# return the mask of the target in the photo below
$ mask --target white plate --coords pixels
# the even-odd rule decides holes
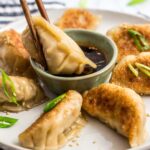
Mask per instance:
[[[124,150],[129,148],[128,140],[115,132],[115,131],[109,128],[95,119],[89,118],[88,124],[83,129],[78,140],[79,146],[78,145],[77,147],[75,143],[68,143],[62,150]],[[36,118],[38,118],[42,111],[43,107],[43,105],[42,105],[30,110],[15,114],[16,113],[10,113],[9,116],[14,117],[19,119],[19,121],[13,127],[6,129],[0,129],[0,141],[1,145],[10,150],[14,149],[25,150],[25,148],[20,147],[18,141],[18,135],[29,126],[30,126],[32,122],[34,122]],[[140,23],[140,24],[149,22],[144,19],[140,18],[139,17],[126,14],[109,11],[99,10],[90,10],[94,13],[103,17],[102,22],[98,28],[97,31],[105,34],[106,31],[110,28],[116,25],[124,23]],[[12,28],[20,32],[24,29],[26,25],[26,21],[24,19],[20,19],[20,20],[7,26],[1,30],[6,30]],[[53,9],[49,11],[48,11],[51,21],[54,21],[59,18],[62,14],[64,10],[63,9],[59,10]],[[146,150],[150,149],[150,137],[149,135],[147,139],[147,140],[145,144],[138,148],[135,148],[139,150],[139,149]],[[143,97],[143,99],[146,105],[146,109],[147,113],[150,113],[150,97]],[[150,118],[147,117],[147,125],[146,123],[147,129],[150,136],[150,119]],[[5,115],[4,113],[0,113],[0,115]],[[73,145],[70,148],[69,144]]]

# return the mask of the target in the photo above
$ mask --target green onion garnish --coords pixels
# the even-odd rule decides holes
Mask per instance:
[[[138,77],[138,71],[130,64],[128,64],[128,67],[133,74],[134,76]]]
[[[0,116],[0,128],[8,128],[14,125],[18,120],[18,119],[8,117],[2,116]]]
[[[147,0],[130,0],[128,3],[129,6],[135,5],[145,2]]]
[[[147,117],[150,117],[150,114],[146,114]]]
[[[149,71],[150,71],[150,67],[140,63],[135,63],[135,64],[137,68],[140,67]]]
[[[17,103],[16,92],[15,87],[13,82],[10,78],[5,72],[4,70],[0,68],[0,70],[2,78],[2,86],[4,93],[9,99],[9,101],[18,105],[20,105]],[[8,91],[7,84],[11,85],[10,86],[10,88]],[[11,93],[11,94],[8,93],[12,92]]]
[[[138,63],[135,64],[138,69],[143,73],[149,77],[150,77],[150,73],[149,69],[150,69],[148,66]]]
[[[129,35],[133,38],[134,42],[140,52],[141,51],[150,50],[150,46],[146,39],[145,38],[142,34],[134,30],[130,29],[128,31]]]
[[[48,112],[49,111],[57,105],[66,95],[67,94],[63,94],[55,98],[49,102],[48,102],[44,108],[44,112]]]
[[[80,0],[78,4],[79,7],[82,8],[86,8],[88,3],[88,0]]]

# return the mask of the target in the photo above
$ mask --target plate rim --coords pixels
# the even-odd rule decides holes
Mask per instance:
[[[96,8],[97,9],[91,8],[87,8],[87,10],[92,11],[97,11],[105,13],[111,13],[109,14],[113,13],[116,14],[123,15],[127,16],[132,17],[143,20],[144,21],[147,23],[150,23],[150,20],[146,18],[144,18],[144,17],[137,14],[135,14],[128,12],[130,13],[126,12],[122,12],[115,10],[100,9]],[[12,26],[16,24],[20,23],[25,20],[24,16],[19,16],[17,19],[9,23],[4,27],[0,28],[0,31],[2,31],[6,29],[10,26]],[[73,8],[75,7],[72,7],[68,8],[52,8],[46,10],[48,11],[63,11],[67,9]],[[37,15],[39,13],[37,12],[35,13],[33,13],[33,15]]]
[[[98,8],[94,9],[96,8],[87,8],[87,10],[92,11],[96,11],[102,13],[100,12],[104,13],[108,13],[111,14],[111,13],[119,15],[123,15],[135,18],[141,20],[145,21],[145,23],[150,23],[150,20],[146,18],[144,18],[144,17],[137,14],[135,14],[128,12],[130,13],[126,12],[123,12],[116,10],[99,9]],[[5,26],[1,28],[0,27],[0,32],[5,31],[3,30],[8,30],[9,26],[11,29],[11,26],[15,26],[15,24],[18,24],[24,21],[25,20],[24,16],[20,16],[12,22],[9,23]],[[9,144],[3,141],[0,141],[0,146],[5,147],[9,150],[9,148],[12,148],[16,150],[29,150],[29,149],[13,144],[9,143],[11,144]],[[129,148],[126,150],[143,150],[147,148],[150,148],[150,143],[142,146],[140,146],[133,148]],[[67,9],[70,9],[66,7],[63,8],[50,8],[46,10],[49,11],[63,11]],[[35,12],[37,13],[33,13],[33,15],[37,15],[39,13]],[[70,8],[74,8],[75,7],[70,7]]]

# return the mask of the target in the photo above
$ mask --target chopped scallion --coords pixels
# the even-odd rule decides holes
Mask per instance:
[[[130,64],[128,64],[128,67],[133,74],[134,76],[138,77],[138,71]]]
[[[128,3],[129,6],[135,5],[145,2],[147,0],[130,0]]]
[[[149,71],[145,69],[140,66],[137,66],[138,69],[143,73],[149,77],[150,77],[150,71]]]
[[[135,63],[136,67],[139,68],[140,67],[149,71],[150,71],[150,67],[140,63]]]
[[[45,109],[44,107],[44,112],[48,112],[49,111],[57,105],[66,95],[67,94],[63,94],[55,98],[46,104]]]
[[[2,116],[0,116],[0,128],[8,128],[14,125],[18,120],[19,119],[13,118]]]
[[[141,51],[150,50],[150,45],[143,35],[140,33],[132,29],[129,29],[128,31],[129,35],[133,38],[134,42],[138,49],[139,50]]]
[[[147,117],[150,117],[150,114],[146,114]]]
[[[88,3],[88,0],[80,0],[78,4],[80,8],[86,8]]]
[[[17,103],[16,92],[15,87],[13,82],[10,78],[5,72],[4,70],[0,68],[0,70],[2,78],[2,86],[4,93],[9,99],[9,101],[18,105],[20,105]],[[9,84],[10,88],[8,91],[7,84]]]

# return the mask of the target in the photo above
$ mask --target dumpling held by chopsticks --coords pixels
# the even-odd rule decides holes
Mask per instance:
[[[38,34],[41,43],[43,48],[44,53],[47,63],[49,72],[53,74],[73,74],[73,73],[77,74],[81,74],[83,71],[86,64],[92,66],[90,67],[96,68],[96,64],[94,63],[85,56],[83,52],[77,44],[66,34],[60,29],[52,24],[50,24],[41,17],[33,17],[33,22]],[[29,51],[33,58],[37,58],[36,53],[36,47],[35,49],[34,44],[31,40],[31,35],[28,28],[23,32],[22,36],[23,42],[25,46]]]

